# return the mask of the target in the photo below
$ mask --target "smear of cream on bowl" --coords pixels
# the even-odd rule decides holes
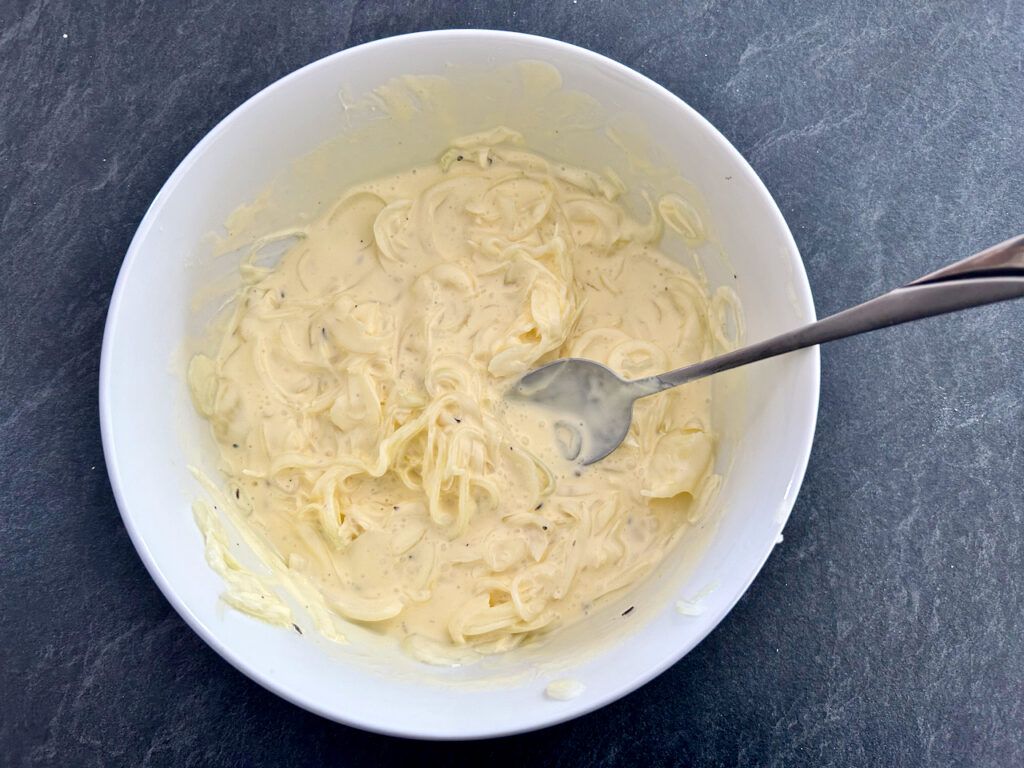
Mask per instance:
[[[585,692],[586,688],[585,684],[580,680],[572,678],[566,678],[553,681],[546,686],[545,691],[545,695],[550,699],[558,701],[568,701],[577,698]]]

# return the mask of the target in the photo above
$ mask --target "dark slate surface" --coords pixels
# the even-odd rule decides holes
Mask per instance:
[[[434,27],[481,26],[541,33],[590,47],[636,68],[678,93],[723,131],[761,174],[789,220],[808,267],[819,310],[828,313],[1024,230],[1024,9],[1018,2],[622,2],[579,0],[494,4],[463,0],[385,3],[169,2],[54,2],[0,3],[0,753],[0,765],[290,765],[426,762],[439,765],[1024,765],[1024,453],[1022,449],[1024,304],[1006,305],[838,343],[824,350],[820,425],[808,476],[784,539],[749,593],[716,631],[682,662],[638,692],[581,720],[527,736],[469,744],[421,744],[367,734],[331,723],[283,702],[229,667],[180,621],[145,573],[121,524],[104,471],[97,416],[97,367],[105,311],[121,259],[150,199],[192,145],[239,103],[285,73],[326,54],[377,37]]]

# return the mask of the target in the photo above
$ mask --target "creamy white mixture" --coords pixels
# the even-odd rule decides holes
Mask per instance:
[[[698,518],[718,486],[706,380],[637,402],[633,427],[620,450],[586,468],[559,458],[549,415],[510,403],[505,394],[520,375],[545,362],[567,356],[592,358],[631,378],[695,362],[716,353],[718,307],[702,281],[658,250],[664,222],[686,238],[699,228],[686,206],[670,197],[651,204],[647,221],[632,219],[618,200],[624,191],[618,179],[559,164],[523,150],[517,133],[500,129],[457,141],[438,163],[352,188],[317,220],[273,269],[245,266],[246,283],[215,357],[195,356],[188,374],[196,406],[213,426],[230,503],[238,505],[245,526],[274,552],[277,565],[313,589],[328,610],[397,638],[419,659],[443,663],[468,650],[497,653],[586,616],[601,598],[632,585],[660,561],[679,534]]]

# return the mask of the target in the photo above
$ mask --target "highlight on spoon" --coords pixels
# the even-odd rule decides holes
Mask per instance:
[[[570,423],[563,419],[559,419],[554,425],[555,439],[559,449],[564,457],[569,461],[574,461],[579,457],[583,443],[583,436],[580,429],[582,425],[578,426]]]

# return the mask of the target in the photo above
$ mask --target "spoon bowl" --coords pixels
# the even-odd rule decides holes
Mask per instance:
[[[577,358],[565,358],[547,364],[524,375],[513,388],[512,395],[543,407],[556,415],[554,430],[559,449],[566,459],[587,465],[603,459],[624,440],[630,428],[634,401],[645,394],[652,394],[656,389],[647,392],[635,382],[623,379],[607,366],[592,360]]]

